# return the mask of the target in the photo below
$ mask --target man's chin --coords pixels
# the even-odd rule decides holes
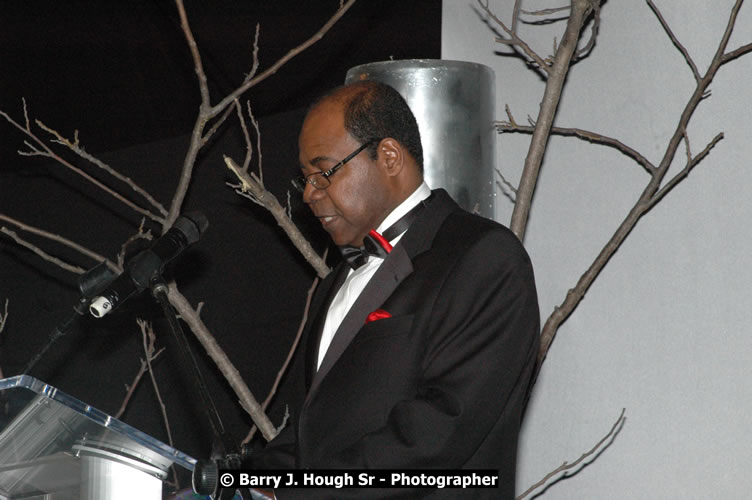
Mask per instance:
[[[335,244],[340,247],[344,246],[348,246],[361,247],[363,244],[364,237],[356,238],[351,235],[344,235],[336,233],[332,231],[333,232],[329,232],[330,236]]]

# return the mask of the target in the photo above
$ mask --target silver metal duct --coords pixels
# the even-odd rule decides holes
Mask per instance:
[[[495,153],[496,135],[493,123],[495,108],[495,80],[493,70],[485,65],[459,61],[431,60],[403,60],[372,63],[353,67],[346,74],[346,84],[361,80],[374,80],[391,85],[404,97],[415,115],[420,129],[424,154],[424,170],[426,183],[432,188],[443,187],[464,208],[471,211],[477,208],[480,214],[491,219],[495,218]]]

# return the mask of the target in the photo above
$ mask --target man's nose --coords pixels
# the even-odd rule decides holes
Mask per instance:
[[[317,189],[311,183],[306,183],[306,185],[303,194],[303,199],[304,203],[309,204],[323,198],[325,194],[324,190]]]

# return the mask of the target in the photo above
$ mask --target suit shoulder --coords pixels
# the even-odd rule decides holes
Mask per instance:
[[[435,247],[448,249],[454,247],[457,251],[464,252],[474,248],[480,251],[492,251],[497,255],[505,260],[529,263],[530,259],[522,244],[513,232],[505,226],[492,220],[459,209],[446,218],[439,231],[434,242]]]

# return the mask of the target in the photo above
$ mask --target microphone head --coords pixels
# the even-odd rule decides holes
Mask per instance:
[[[177,218],[173,226],[175,228],[181,232],[186,238],[188,246],[198,241],[203,233],[208,227],[209,223],[207,218],[201,212],[196,211],[186,213]]]

